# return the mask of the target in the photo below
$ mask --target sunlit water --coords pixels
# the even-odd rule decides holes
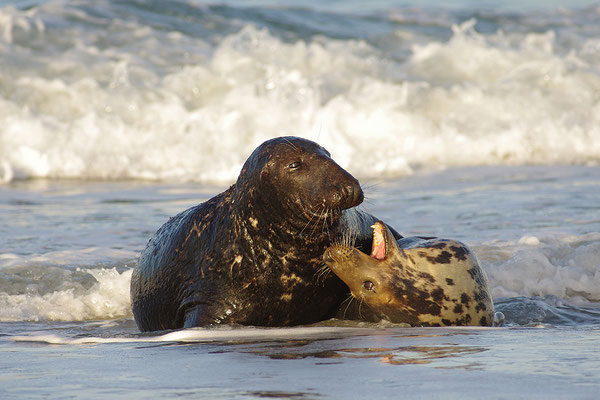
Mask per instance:
[[[600,375],[600,142],[599,119],[600,34],[598,5],[582,1],[557,9],[558,3],[508,2],[498,9],[487,3],[455,2],[435,7],[417,0],[400,6],[388,1],[373,2],[368,8],[355,2],[283,2],[274,8],[261,1],[238,3],[122,1],[0,2],[0,398],[355,398],[598,398]],[[314,326],[285,329],[233,328],[140,334],[131,317],[129,287],[131,271],[148,239],[169,217],[226,189],[251,151],[264,140],[283,133],[307,137],[324,145],[338,162],[359,178],[368,198],[361,207],[389,223],[404,235],[432,235],[462,240],[473,248],[487,273],[496,307],[506,315],[506,327],[428,329],[329,321]]]
[[[424,173],[394,180],[364,183],[369,198],[363,207],[388,221],[405,234],[427,234],[458,238],[474,247],[490,279],[496,307],[506,314],[506,328],[420,329],[329,321],[314,327],[287,329],[256,329],[194,330],[154,335],[140,334],[130,316],[129,285],[132,265],[151,233],[171,215],[211,196],[224,188],[180,183],[38,181],[18,182],[0,187],[3,243],[0,282],[0,343],[3,389],[9,398],[47,395],[58,398],[96,396],[123,398],[171,397],[208,398],[363,398],[370,393],[387,398],[400,390],[409,398],[453,397],[518,397],[534,391],[548,398],[569,398],[575,387],[577,398],[596,398],[599,374],[600,322],[598,268],[600,245],[600,219],[592,201],[600,186],[596,167],[483,167]]]

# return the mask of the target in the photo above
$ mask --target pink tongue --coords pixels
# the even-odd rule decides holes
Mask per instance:
[[[384,260],[386,251],[385,246],[385,242],[381,228],[379,225],[374,225],[373,240],[372,250],[371,257],[380,260]]]

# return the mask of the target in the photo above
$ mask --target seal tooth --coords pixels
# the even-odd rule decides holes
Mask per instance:
[[[377,223],[372,225],[373,231],[373,240],[371,256],[372,257],[379,260],[383,260],[386,255],[386,245],[382,225]]]

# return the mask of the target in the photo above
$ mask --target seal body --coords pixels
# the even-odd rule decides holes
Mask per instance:
[[[407,323],[413,326],[435,326],[470,325],[491,326],[494,322],[494,309],[487,278],[474,253],[465,245],[457,241],[444,239],[410,237],[397,240],[382,222],[377,222],[374,226],[372,251],[370,256],[352,247],[343,245],[333,245],[324,252],[324,260],[330,269],[349,286],[353,297],[367,305],[368,314],[397,323]]]
[[[133,314],[140,330],[147,331],[220,324],[237,324],[267,326],[285,326],[311,323],[332,317],[347,292],[345,285],[334,275],[317,278],[317,272],[322,265],[322,254],[342,233],[350,229],[357,233],[357,245],[368,247],[371,241],[370,226],[377,219],[352,208],[361,203],[364,197],[358,181],[333,161],[327,151],[314,142],[293,137],[271,139],[258,147],[246,161],[235,184],[222,193],[173,217],[159,229],[147,244],[132,275],[131,294]]]

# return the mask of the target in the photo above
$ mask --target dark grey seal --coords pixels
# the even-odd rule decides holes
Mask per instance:
[[[326,248],[351,231],[356,240],[356,247],[369,250],[372,238],[370,227],[377,219],[353,208],[363,201],[363,192],[357,180],[333,161],[327,151],[316,143],[296,137],[282,137],[270,140],[259,146],[246,161],[235,184],[222,193],[173,217],[159,229],[146,246],[133,273],[131,284],[132,313],[140,330],[148,331],[223,324],[237,324],[263,326],[288,326],[312,323],[333,317],[348,292],[348,288],[333,274],[317,274],[323,266],[322,255]]]

